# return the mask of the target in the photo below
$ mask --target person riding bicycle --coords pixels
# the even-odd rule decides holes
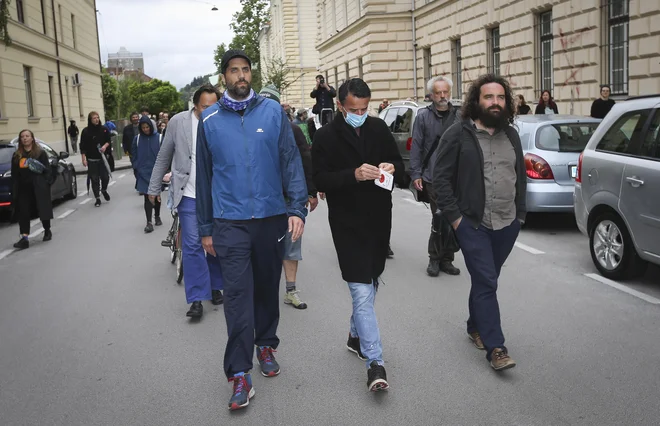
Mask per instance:
[[[202,300],[210,300],[215,306],[223,303],[223,281],[219,262],[215,257],[205,255],[198,232],[195,197],[197,129],[201,112],[218,101],[220,95],[215,87],[207,84],[196,91],[193,97],[194,108],[175,115],[170,121],[152,173],[148,191],[149,199],[154,203],[162,191],[162,181],[167,171],[171,170],[171,180],[168,197],[168,208],[177,210],[181,227],[184,270],[184,281],[187,303],[192,304],[186,315],[192,318],[200,318],[203,314]]]

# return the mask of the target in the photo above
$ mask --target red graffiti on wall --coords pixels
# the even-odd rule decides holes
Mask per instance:
[[[522,57],[522,48],[515,48],[508,51],[508,58],[505,68],[504,76],[508,79],[509,83],[512,88],[517,87],[518,85],[515,80],[512,71],[512,63],[518,58]]]
[[[559,30],[559,38],[562,48],[562,52],[570,70],[568,77],[565,80],[562,85],[567,86],[571,85],[570,113],[573,114],[574,106],[574,90],[578,97],[580,96],[580,82],[577,77],[581,69],[589,65],[584,62],[575,65],[568,54],[568,49],[576,43],[589,28],[585,27],[575,31],[575,35],[569,36],[565,35],[561,27]]]

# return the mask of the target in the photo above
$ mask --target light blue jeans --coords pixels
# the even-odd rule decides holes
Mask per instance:
[[[351,294],[353,307],[353,313],[350,319],[350,336],[360,338],[360,348],[362,353],[367,359],[367,369],[374,360],[380,365],[383,365],[382,347],[377,319],[375,313],[374,306],[376,291],[374,284],[354,283],[348,282],[348,286]]]

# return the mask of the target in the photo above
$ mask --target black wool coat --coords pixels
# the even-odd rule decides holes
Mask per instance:
[[[391,192],[375,185],[373,181],[357,182],[354,171],[365,163],[377,166],[382,163],[392,163],[395,167],[395,182],[402,185],[404,177],[404,165],[393,136],[384,121],[379,118],[369,117],[360,129],[359,137],[356,131],[345,122],[341,113],[333,121],[319,129],[315,134],[312,148],[313,180],[318,191],[325,193],[329,211],[328,217],[343,279],[348,282],[369,283],[379,278],[384,271],[392,224],[392,199]]]
[[[43,150],[38,159],[45,167],[45,172],[41,174],[31,173],[34,193],[25,193],[25,191],[21,191],[21,186],[19,183],[19,157],[13,156],[11,165],[12,183],[12,196],[15,209],[14,213],[15,218],[28,217],[32,218],[34,212],[22,211],[20,207],[23,203],[19,202],[19,198],[22,199],[30,197],[34,197],[40,220],[49,220],[53,218],[53,210],[51,198],[51,186],[53,179],[52,172],[47,153]]]

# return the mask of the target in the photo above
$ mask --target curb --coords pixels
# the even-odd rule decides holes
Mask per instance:
[[[125,165],[117,166],[115,167],[115,171],[125,170],[132,169],[132,165],[128,164],[130,165]],[[83,168],[80,170],[76,169],[76,176],[85,175],[89,174],[88,173],[88,169],[87,168]]]

